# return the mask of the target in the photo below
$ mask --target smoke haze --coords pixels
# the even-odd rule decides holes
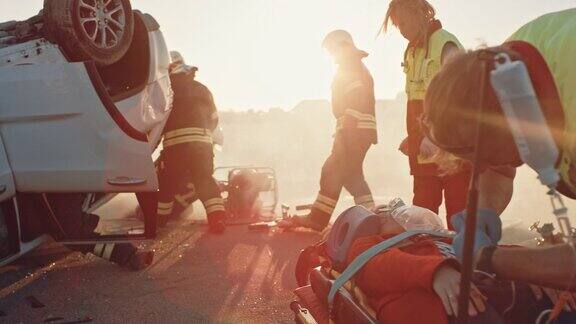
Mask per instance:
[[[265,166],[274,168],[277,172],[281,202],[292,206],[312,203],[318,190],[321,167],[331,148],[334,125],[334,119],[331,114],[329,101],[324,100],[310,100],[302,102],[289,111],[274,109],[267,111],[221,112],[221,122],[224,132],[225,142],[222,152],[216,152],[216,166],[242,165]],[[406,135],[405,126],[405,99],[400,97],[394,100],[381,100],[377,102],[377,111],[379,142],[369,150],[365,163],[365,175],[378,204],[385,203],[389,198],[400,197],[409,203],[412,198],[412,179],[410,175],[407,158],[396,149]],[[502,216],[504,226],[508,228],[506,240],[515,242],[529,240],[531,236],[526,235],[527,228],[535,221],[549,222],[553,220],[550,203],[546,194],[546,189],[540,185],[534,172],[526,167],[521,167],[517,175],[513,200]],[[352,199],[348,193],[343,191],[336,213],[352,205]],[[567,201],[570,211],[576,210],[576,203]],[[444,219],[445,212],[443,206],[440,211],[440,216]]]

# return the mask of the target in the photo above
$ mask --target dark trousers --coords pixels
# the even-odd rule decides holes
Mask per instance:
[[[23,236],[32,238],[42,234],[47,234],[58,240],[90,239],[97,238],[99,234],[94,232],[100,220],[98,216],[83,212],[82,207],[84,200],[84,195],[59,193],[57,194],[19,194],[18,198],[22,216]],[[97,256],[121,265],[126,265],[137,251],[137,247],[130,243],[123,243],[117,244],[111,243],[101,244],[66,245],[67,248],[84,253],[91,253]]]
[[[224,207],[219,186],[213,175],[214,170],[212,145],[204,143],[187,143],[173,146],[163,150],[159,167],[159,197],[158,214],[160,218],[173,216],[177,215],[196,200],[200,199],[204,205],[208,214],[220,211],[224,212]]]
[[[311,220],[315,223],[322,227],[327,226],[333,210],[343,187],[356,198],[367,197],[371,200],[371,191],[365,179],[363,169],[363,163],[368,150],[372,144],[372,142],[360,136],[338,134],[334,141],[332,151],[330,155],[326,160],[322,168],[320,183],[320,190],[318,198],[311,212]]]
[[[444,176],[414,176],[413,193],[414,191],[413,205],[426,208],[436,213],[439,213],[439,208],[442,203],[443,197],[446,205],[446,218],[449,229],[453,229],[450,220],[453,215],[465,209],[466,205],[467,195],[470,178],[470,171],[466,170],[452,175]]]

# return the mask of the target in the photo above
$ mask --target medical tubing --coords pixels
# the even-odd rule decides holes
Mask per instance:
[[[460,290],[458,300],[458,307],[457,324],[467,324],[469,320],[468,308],[473,270],[473,259],[474,245],[476,230],[478,204],[479,194],[478,185],[480,172],[480,168],[479,164],[480,160],[483,110],[485,91],[487,67],[486,61],[483,61],[482,73],[480,84],[480,94],[479,105],[477,113],[476,138],[472,175],[469,187],[464,238],[463,254],[461,272]]]

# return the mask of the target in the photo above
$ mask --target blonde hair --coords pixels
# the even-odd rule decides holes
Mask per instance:
[[[435,18],[436,12],[432,5],[428,1],[424,0],[392,0],[390,3],[381,27],[378,33],[387,32],[388,26],[390,21],[395,24],[397,10],[402,9],[407,10],[414,13],[415,18],[419,19],[424,27],[427,28],[428,23]]]

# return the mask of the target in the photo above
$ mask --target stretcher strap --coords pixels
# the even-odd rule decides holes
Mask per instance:
[[[354,259],[354,260],[344,271],[341,276],[336,279],[333,284],[328,295],[328,303],[331,308],[337,291],[357,273],[367,262],[380,253],[396,245],[409,238],[420,235],[428,235],[436,237],[451,238],[455,235],[448,233],[444,233],[436,231],[420,230],[408,231],[382,242],[372,247],[364,252]]]

